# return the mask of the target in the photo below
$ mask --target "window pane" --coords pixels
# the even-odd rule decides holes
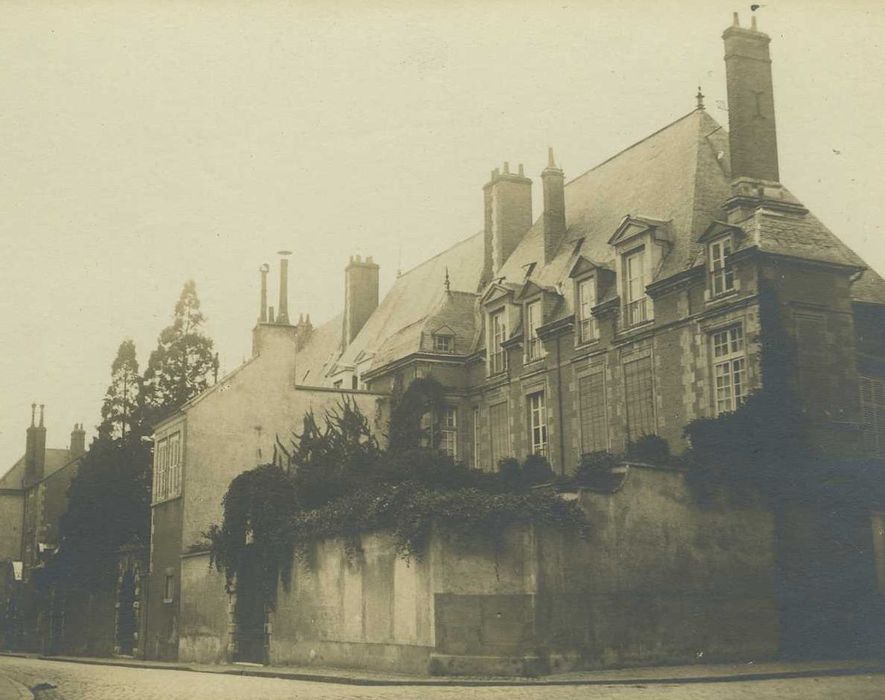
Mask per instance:
[[[489,406],[490,437],[492,469],[497,470],[499,461],[503,458],[509,456],[510,451],[509,442],[509,431],[506,402],[503,402]]]
[[[528,396],[529,417],[531,448],[531,453],[543,456],[547,456],[547,429],[546,418],[545,397],[544,392],[538,392]]]
[[[583,453],[606,450],[608,449],[608,429],[606,415],[606,401],[604,379],[602,371],[579,378],[578,384],[581,431],[581,448]]]
[[[625,390],[627,421],[627,430],[629,439],[634,440],[642,436],[655,433],[654,406],[654,396],[651,357],[641,358],[624,364]]]

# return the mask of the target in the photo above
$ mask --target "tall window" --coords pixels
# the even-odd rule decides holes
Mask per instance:
[[[158,441],[156,445],[154,460],[154,487],[153,499],[155,503],[177,497],[181,492],[181,469],[182,465],[181,432],[176,432],[171,435]]]
[[[531,445],[531,453],[547,457],[548,447],[547,418],[546,416],[545,395],[542,391],[531,394],[528,398],[529,421]]]
[[[726,259],[732,252],[732,240],[730,236],[713,242],[709,246],[711,285],[713,295],[718,295],[734,289],[734,273],[730,266],[726,265]]]
[[[885,457],[885,381],[880,377],[868,377],[860,376],[860,396],[862,433],[865,450],[871,454]]]
[[[473,410],[473,466],[476,470],[481,468],[480,463],[480,409],[477,405]]]
[[[541,301],[535,301],[526,305],[525,341],[526,353],[526,360],[530,361],[540,358],[542,349],[541,341],[537,334],[537,330],[541,323]]]
[[[504,310],[500,310],[490,315],[489,348],[488,347],[490,373],[494,374],[505,371],[507,365],[507,359],[506,352],[502,345],[506,339],[506,327],[504,314]]]
[[[608,441],[608,429],[606,411],[606,402],[604,374],[600,371],[579,378],[578,383],[581,432],[581,447],[582,453],[607,450],[609,446]]]
[[[510,451],[509,440],[510,430],[509,432],[507,405],[506,401],[489,406],[489,420],[491,455],[492,469],[497,470],[499,461],[503,458],[509,456]]]
[[[594,339],[595,335],[595,323],[592,315],[591,310],[596,303],[596,297],[595,278],[578,281],[577,290],[577,298],[578,300],[577,309],[579,336],[579,342],[588,342]]]
[[[444,407],[441,412],[440,419],[440,450],[455,459],[457,458],[457,409],[454,407]]]
[[[711,334],[716,415],[736,410],[744,401],[747,395],[745,346],[743,328],[740,324]]]
[[[652,362],[650,356],[627,362],[623,365],[625,381],[625,396],[628,439],[633,440],[655,433],[654,400],[654,394],[652,368]]]
[[[645,289],[646,285],[644,263],[644,249],[639,249],[625,255],[623,259],[625,310],[625,322],[628,327],[644,322],[649,319]]]

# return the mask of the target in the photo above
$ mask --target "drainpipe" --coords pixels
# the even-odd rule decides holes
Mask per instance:
[[[557,393],[559,417],[559,427],[560,459],[560,474],[564,477],[565,467],[565,451],[564,428],[564,420],[562,390],[562,375],[561,352],[561,335],[556,335],[557,362]]]

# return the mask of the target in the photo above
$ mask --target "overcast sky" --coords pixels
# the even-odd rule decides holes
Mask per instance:
[[[749,24],[749,3],[704,0],[587,2],[273,2],[4,2],[0,5],[0,235],[3,265],[0,307],[0,474],[22,454],[31,401],[46,403],[48,446],[65,447],[75,421],[94,427],[117,347],[124,338],[135,339],[142,367],[186,279],[194,278],[225,373],[247,358],[258,304],[258,266],[281,248],[293,249],[290,308],[319,322],[333,316],[343,304],[343,267],[351,253],[375,256],[385,290],[396,274],[482,228],[481,187],[496,165],[523,162],[536,183],[551,144],[570,178],[690,111],[700,81],[712,116],[727,126],[721,37],[736,8]],[[782,182],[873,267],[885,272],[882,213],[885,196],[885,50],[885,2],[771,0],[758,11],[760,28],[771,35]]]

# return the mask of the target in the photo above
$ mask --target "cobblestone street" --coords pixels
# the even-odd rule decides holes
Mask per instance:
[[[851,700],[880,700],[885,694],[885,675],[868,675],[717,683],[491,687],[367,687],[266,678],[243,677],[218,674],[103,666],[33,659],[0,657],[0,674],[31,688],[39,684],[52,684],[56,689],[35,692],[36,700],[165,700],[210,698],[214,700],[274,700],[278,698],[295,698],[317,700],[373,700],[381,698],[425,698],[429,699],[478,698],[494,698],[570,700],[576,698],[611,698],[617,700],[632,700],[636,698],[656,698],[698,700],[710,698],[759,699],[769,698],[807,700],[837,698]]]

